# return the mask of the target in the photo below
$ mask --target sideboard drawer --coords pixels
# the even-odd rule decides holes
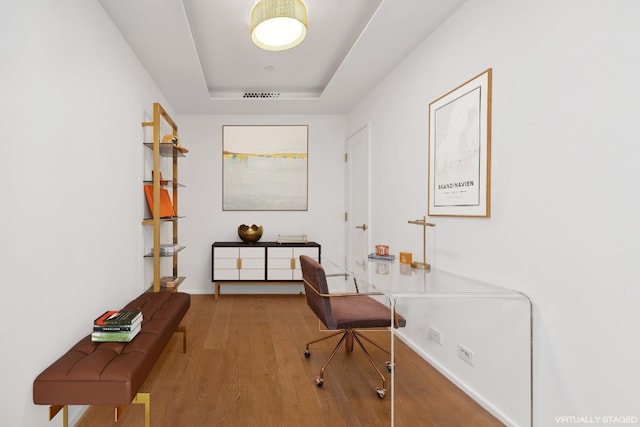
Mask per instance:
[[[235,259],[239,257],[239,249],[237,248],[225,247],[215,248],[215,258],[217,259],[221,259],[226,258]]]
[[[242,247],[238,249],[240,258],[246,259],[247,258],[258,259],[265,260],[265,248],[261,247]]]
[[[217,281],[235,280],[239,280],[239,271],[237,268],[231,269],[219,269],[215,268],[214,275]]]
[[[299,256],[306,255],[318,261],[320,260],[320,247],[294,246],[289,247],[267,247],[267,280],[289,280],[298,281],[302,280],[302,274],[300,269]]]

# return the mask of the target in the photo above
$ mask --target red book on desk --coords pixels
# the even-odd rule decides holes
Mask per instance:
[[[160,217],[172,217],[176,216],[169,194],[168,190],[160,187]],[[144,189],[146,197],[150,210],[153,216],[154,211],[153,194],[153,185],[145,185]]]

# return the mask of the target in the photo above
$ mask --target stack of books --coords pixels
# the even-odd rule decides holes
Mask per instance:
[[[179,278],[175,276],[165,276],[160,278],[160,286],[163,287],[169,288],[173,288],[178,284],[179,280]]]
[[[92,341],[99,342],[129,342],[140,332],[143,317],[141,311],[129,309],[130,310],[123,310],[107,311],[94,321],[93,330],[91,337]]]
[[[160,247],[159,252],[160,256],[171,256],[178,252],[178,245],[174,244],[161,244]],[[151,251],[153,252],[153,247]]]

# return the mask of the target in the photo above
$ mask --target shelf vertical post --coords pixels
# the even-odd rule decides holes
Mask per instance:
[[[160,233],[160,144],[160,127],[161,107],[159,103],[154,103],[153,114],[153,204],[153,257],[154,261],[153,270],[153,292],[159,292],[160,288],[160,248],[161,244]]]
[[[173,189],[173,204],[176,217],[179,215],[178,190],[178,153],[174,148],[172,157]],[[176,252],[173,257],[173,263],[172,272],[174,277],[178,277],[178,252]],[[178,220],[173,221],[173,244],[178,245]],[[173,128],[173,135],[177,137],[177,127],[174,123]]]

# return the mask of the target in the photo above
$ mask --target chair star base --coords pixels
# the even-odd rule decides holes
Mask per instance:
[[[318,387],[322,387],[324,380],[324,373],[327,367],[330,363],[344,341],[346,351],[350,352],[354,349],[353,342],[357,342],[370,364],[377,373],[382,382],[382,386],[375,389],[376,393],[381,400],[386,396],[386,379],[380,369],[376,366],[375,362],[364,345],[361,340],[362,339],[373,345],[379,349],[390,355],[389,351],[362,334],[353,329],[346,329],[331,334],[325,337],[307,343],[305,347],[304,356],[308,359],[311,355],[309,346],[316,343],[341,335],[339,340],[332,351],[329,357],[322,367],[319,376],[315,378],[315,382]],[[391,371],[391,363],[386,361],[387,371]]]

